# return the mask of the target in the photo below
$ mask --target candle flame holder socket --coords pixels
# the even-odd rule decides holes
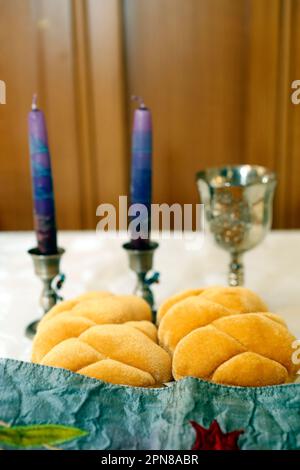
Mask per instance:
[[[62,299],[58,292],[62,286],[65,279],[64,275],[60,273],[60,261],[62,256],[66,251],[62,248],[58,248],[57,253],[51,254],[41,254],[37,248],[32,248],[28,252],[33,261],[35,274],[40,278],[43,284],[42,292],[40,298],[40,305],[44,315],[46,313],[57,303],[57,301]],[[39,320],[36,320],[28,325],[26,329],[26,336],[31,339],[33,338],[37,330]]]
[[[152,271],[153,265],[153,258],[155,250],[159,247],[158,243],[154,242],[149,242],[148,246],[142,249],[135,248],[131,242],[123,244],[123,247],[126,251],[128,255],[130,269],[137,274],[137,283],[133,293],[142,298],[150,305],[152,312],[152,319],[155,324],[156,320],[156,316],[154,296],[151,287],[152,283],[159,283],[159,273],[154,271],[152,274],[148,275],[149,272]]]

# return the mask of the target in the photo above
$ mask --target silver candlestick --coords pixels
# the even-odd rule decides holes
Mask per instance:
[[[129,260],[129,266],[132,271],[136,273],[137,279],[137,283],[134,290],[134,294],[143,298],[150,306],[152,310],[152,318],[154,323],[156,320],[156,316],[154,296],[151,288],[151,284],[159,282],[159,273],[155,271],[152,275],[148,276],[149,271],[151,271],[153,266],[153,259],[154,251],[160,246],[155,242],[149,242],[148,246],[142,249],[137,249],[131,242],[123,244],[123,247],[127,252]]]
[[[40,298],[40,305],[44,314],[48,312],[61,298],[57,291],[61,288],[64,281],[64,275],[60,273],[60,260],[65,251],[63,248],[58,248],[58,253],[46,255],[40,253],[36,247],[28,251],[33,261],[35,274],[40,278],[43,284],[42,292]],[[39,321],[38,319],[28,325],[26,329],[26,336],[31,338],[35,335]],[[56,284],[54,286],[54,280],[57,278]]]

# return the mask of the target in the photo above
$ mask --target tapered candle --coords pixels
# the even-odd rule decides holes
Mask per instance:
[[[28,117],[29,135],[33,195],[34,217],[34,224],[38,245],[38,249],[41,254],[52,254],[57,252],[57,240],[55,214],[55,208],[51,167],[51,161],[48,143],[47,131],[45,118],[43,112],[37,108],[37,98],[35,94],[33,98],[32,107]]]
[[[152,186],[152,119],[150,110],[144,105],[143,101],[139,99],[140,103],[138,109],[135,110],[134,115],[132,137],[132,151],[131,174],[131,204],[143,204],[147,210],[148,216],[142,215],[141,234],[140,238],[130,240],[136,248],[143,248],[149,245],[151,224],[151,208]]]

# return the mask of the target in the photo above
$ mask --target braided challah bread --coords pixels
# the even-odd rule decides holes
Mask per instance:
[[[151,309],[145,301],[135,296],[117,296],[107,292],[91,292],[69,301],[61,302],[47,313],[41,321],[33,344],[32,361],[44,365],[63,368],[98,379],[117,384],[148,387],[155,387],[172,380],[170,352],[173,357],[173,376],[177,380],[187,376],[193,376],[228,385],[252,386],[274,385],[293,381],[296,372],[291,360],[293,351],[292,344],[295,339],[280,316],[269,312],[263,301],[252,291],[239,287],[212,287],[186,291],[170,298],[162,305],[158,313],[159,328],[158,332],[159,346],[157,342],[157,329],[151,322]]]
[[[73,318],[75,316],[88,318],[98,324],[113,323],[122,323],[133,320],[151,320],[151,310],[148,304],[142,299],[133,295],[115,295],[109,292],[90,292],[82,295],[72,300],[62,302],[53,307],[43,318],[39,324],[39,328],[50,319],[62,313],[71,313]]]
[[[250,313],[242,315],[226,316],[218,319],[207,326],[196,329],[181,339],[175,349],[173,359],[173,375],[177,380],[186,376],[192,376],[210,380],[214,382],[231,385],[252,386],[274,385],[292,381],[295,373],[295,367],[291,361],[292,353],[292,343],[295,338],[282,323],[277,321],[276,317],[272,318],[258,313]]]
[[[258,386],[284,383],[293,380],[295,372],[294,366],[291,361],[293,336],[288,330],[286,324],[280,316],[269,312],[267,307],[257,295],[248,289],[237,287],[212,287],[210,288],[184,292],[166,301],[161,307],[159,317],[160,321],[158,335],[160,344],[173,355],[173,376],[177,380],[187,376],[193,376],[225,384],[245,386]]]
[[[157,343],[157,336],[156,327],[150,322],[151,316],[150,306],[143,300],[134,296],[117,296],[104,292],[93,292],[79,297],[73,300],[62,302],[49,311],[40,323],[33,343],[32,356],[32,361],[39,364],[68,369],[78,373],[109,382],[126,385],[150,387],[160,385],[171,380],[171,358]]]
[[[213,287],[194,289],[184,291],[169,298],[163,303],[159,309],[157,317],[158,323],[159,323],[165,315],[174,305],[183,300],[193,297],[201,297],[219,304],[233,312],[234,310],[238,313],[249,313],[257,311],[266,311],[269,309],[259,296],[249,289],[242,287],[227,287],[213,286]]]
[[[159,310],[158,318],[160,319],[158,334],[160,344],[172,354],[178,342],[185,336],[196,328],[205,326],[222,317],[244,313],[257,312],[267,312],[268,308],[258,296],[248,289],[240,287],[211,287],[206,289],[190,290],[174,296],[169,299],[163,304]]]

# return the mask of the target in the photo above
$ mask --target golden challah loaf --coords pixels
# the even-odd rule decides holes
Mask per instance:
[[[72,317],[76,316],[88,318],[98,324],[113,323],[122,323],[133,320],[151,320],[151,310],[148,304],[142,299],[133,295],[114,295],[108,292],[89,292],[78,297],[72,300],[62,302],[53,307],[43,318],[39,324],[39,328],[43,325],[50,319],[62,313],[72,313]]]
[[[117,296],[104,292],[93,292],[79,297],[70,301],[62,302],[49,311],[40,323],[33,343],[32,356],[32,361],[44,365],[64,368],[85,375],[113,383],[128,385],[149,387],[159,385],[171,379],[171,359],[167,352],[158,346],[156,327],[150,322],[151,316],[150,306],[143,300],[134,296]]]
[[[227,308],[231,311],[235,311],[239,313],[249,313],[257,311],[267,311],[268,309],[265,303],[261,300],[259,296],[249,289],[242,287],[227,287],[213,286],[213,287],[194,289],[184,291],[169,298],[163,303],[159,309],[157,317],[159,323],[168,311],[176,304],[180,301],[188,298],[200,296],[201,297],[219,304]]]
[[[159,316],[160,321],[158,334],[160,344],[172,354],[178,342],[185,336],[196,328],[204,326],[219,318],[231,315],[236,315],[241,313],[260,312],[267,312],[268,308],[256,294],[248,289],[240,287],[211,287],[206,289],[192,290],[186,291],[167,300],[161,307],[159,311]]]
[[[274,318],[258,313],[249,313],[247,314],[222,317],[208,325],[194,330],[182,339],[176,346],[173,357],[173,373],[175,380],[188,376],[192,376],[210,380],[214,382],[231,385],[250,386],[259,386],[279,384],[294,380],[295,367],[292,363],[292,343],[295,339],[285,326]]]
[[[292,380],[295,372],[294,367],[291,361],[293,336],[288,330],[286,324],[280,316],[269,312],[267,307],[264,303],[254,292],[242,287],[212,287],[210,288],[184,292],[166,301],[160,309],[158,335],[160,344],[173,355],[173,376],[177,380],[187,376],[193,376],[219,383],[244,386],[258,386],[284,383]]]

